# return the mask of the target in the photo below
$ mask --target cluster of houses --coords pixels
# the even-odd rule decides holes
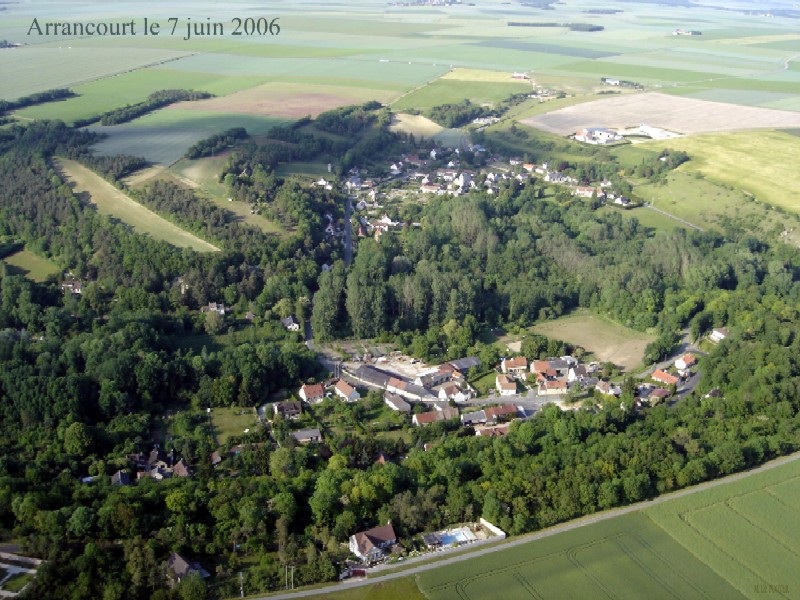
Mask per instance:
[[[168,455],[158,448],[154,448],[147,454],[141,452],[127,455],[127,460],[135,471],[137,480],[150,478],[159,481],[173,477],[191,477],[191,470],[183,459],[174,462],[174,451]],[[130,474],[123,470],[119,470],[111,476],[111,485],[128,485],[132,482]]]
[[[496,376],[496,388],[499,396],[513,396],[517,394],[518,382],[535,381],[537,396],[562,396],[575,389],[585,389],[594,388],[599,395],[617,397],[622,394],[622,389],[618,386],[595,376],[598,369],[597,363],[582,364],[572,356],[553,357],[529,362],[525,356],[502,358],[500,365],[500,372]],[[697,359],[688,352],[677,359],[674,364],[677,375],[660,369],[655,370],[650,376],[653,381],[667,387],[676,386],[685,378],[691,374],[691,368],[696,365]],[[657,402],[670,396],[672,391],[645,383],[638,386],[637,395],[640,401]]]

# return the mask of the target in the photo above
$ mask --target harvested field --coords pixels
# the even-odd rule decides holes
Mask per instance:
[[[87,192],[100,213],[116,218],[130,226],[138,233],[151,235],[153,238],[163,240],[177,247],[187,247],[201,252],[218,251],[218,248],[171,223],[137,202],[90,170],[77,162],[62,158],[56,162],[66,175],[69,181],[74,183],[73,189],[77,193]]]
[[[193,110],[293,118],[299,118],[309,115],[313,117],[328,110],[341,106],[359,103],[371,99],[385,102],[395,98],[400,93],[382,89],[323,85],[313,86],[314,91],[309,91],[309,85],[288,83],[282,84],[271,83],[259,86],[223,97],[191,102],[178,103],[165,110]]]
[[[392,118],[392,123],[390,127],[391,131],[400,131],[412,134],[416,137],[431,137],[441,132],[443,127],[421,115],[399,114],[395,114]]]
[[[646,345],[654,340],[654,336],[636,331],[586,311],[577,311],[573,314],[554,320],[538,324],[533,328],[534,332],[552,338],[579,345],[595,355],[599,361],[609,361],[619,366],[625,371],[629,371],[641,364]]]
[[[784,128],[800,126],[800,113],[744,106],[679,97],[658,93],[644,93],[619,96],[563,108],[543,115],[525,119],[521,123],[547,132],[566,135],[587,127],[599,127],[620,128],[642,124],[658,127],[685,134],[690,134],[765,128]]]

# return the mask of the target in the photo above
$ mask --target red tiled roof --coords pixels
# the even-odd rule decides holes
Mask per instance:
[[[504,366],[506,369],[517,368],[527,368],[527,358],[523,356],[519,357],[515,357],[510,359],[504,359]]]
[[[652,373],[651,377],[655,380],[669,385],[672,384],[676,384],[679,382],[679,378],[664,371],[660,369],[658,369]]]
[[[306,399],[315,398],[320,398],[324,396],[324,390],[321,384],[304,384],[301,389],[304,394]]]
[[[487,419],[495,419],[499,417],[515,415],[517,414],[517,410],[515,406],[511,404],[507,404],[497,407],[491,407],[485,410],[485,412]]]
[[[350,396],[353,392],[354,388],[347,383],[344,379],[340,379],[336,384],[335,387],[337,390],[346,396]]]

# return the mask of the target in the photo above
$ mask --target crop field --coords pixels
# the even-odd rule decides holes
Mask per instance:
[[[638,125],[643,123],[683,134],[691,134],[765,128],[787,128],[800,126],[800,113],[734,105],[672,96],[658,93],[643,93],[622,95],[567,107],[542,115],[522,120],[523,124],[552,133],[567,135],[588,127],[598,127],[621,128]]]
[[[172,61],[188,54],[172,50],[152,49],[106,48],[100,53],[95,49],[64,46],[24,47],[8,50],[0,51],[0,70],[3,80],[0,99],[14,99],[34,93],[56,88],[72,86],[166,61]]]
[[[775,131],[757,131],[698,136],[676,139],[665,142],[648,142],[645,147],[657,150],[667,147],[686,151],[693,159],[680,167],[681,171],[701,174],[706,177],[741,189],[753,195],[758,201],[781,207],[789,211],[800,213],[800,182],[789,174],[800,159],[800,138],[785,132]]]
[[[649,518],[668,533],[670,537],[692,552],[733,585],[739,592],[748,597],[759,597],[759,590],[771,585],[789,590],[778,595],[793,598],[800,586],[800,572],[796,569],[800,556],[800,543],[796,534],[800,525],[800,467],[796,461],[767,472],[760,473],[738,482],[650,508],[645,511]]]
[[[428,600],[479,600],[497,597],[497,590],[503,590],[502,597],[509,600],[537,598],[695,598],[699,597],[737,599],[742,595],[641,513],[632,513],[481,557],[480,562],[471,560],[421,574],[417,582]]]
[[[550,321],[540,323],[533,327],[534,332],[553,338],[579,345],[595,355],[599,361],[610,361],[627,371],[641,364],[645,346],[654,340],[654,336],[636,331],[599,316],[581,310],[569,315]]]
[[[137,233],[149,235],[156,239],[164,240],[177,247],[188,248],[201,252],[218,251],[218,248],[180,228],[135,201],[93,172],[75,161],[61,158],[57,164],[64,172],[70,182],[75,183],[73,188],[76,193],[87,193],[91,201],[100,213],[116,218],[130,226]]]
[[[11,273],[18,273],[34,281],[41,282],[45,281],[49,276],[59,274],[59,267],[47,259],[39,256],[27,250],[20,250],[2,259],[10,268]]]
[[[343,85],[310,85],[305,83],[285,82],[278,82],[258,86],[220,98],[177,104],[172,110],[193,110],[208,113],[216,112],[277,117],[288,119],[295,119],[310,115],[314,116],[336,107],[373,100],[387,102],[400,94],[396,91]]]
[[[105,127],[101,126],[91,126],[91,130],[109,136],[94,145],[95,154],[102,156],[112,156],[120,154],[127,154],[144,157],[150,162],[157,164],[169,165],[179,160],[190,146],[202,139],[209,137],[213,133],[208,131],[168,127],[142,127],[135,124],[125,124],[116,126]]]
[[[399,111],[412,109],[423,110],[442,104],[455,103],[467,99],[476,104],[494,104],[516,93],[531,91],[531,83],[511,80],[510,74],[504,82],[477,80],[469,80],[450,78],[441,78],[404,96],[392,104],[392,110]]]

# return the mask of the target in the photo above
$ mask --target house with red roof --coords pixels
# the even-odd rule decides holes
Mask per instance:
[[[672,375],[660,369],[656,369],[651,375],[652,379],[666,385],[677,385],[680,380],[680,378],[674,375]]]
[[[324,398],[324,390],[322,384],[305,384],[299,389],[298,395],[301,399],[309,403],[308,404],[321,402]]]

